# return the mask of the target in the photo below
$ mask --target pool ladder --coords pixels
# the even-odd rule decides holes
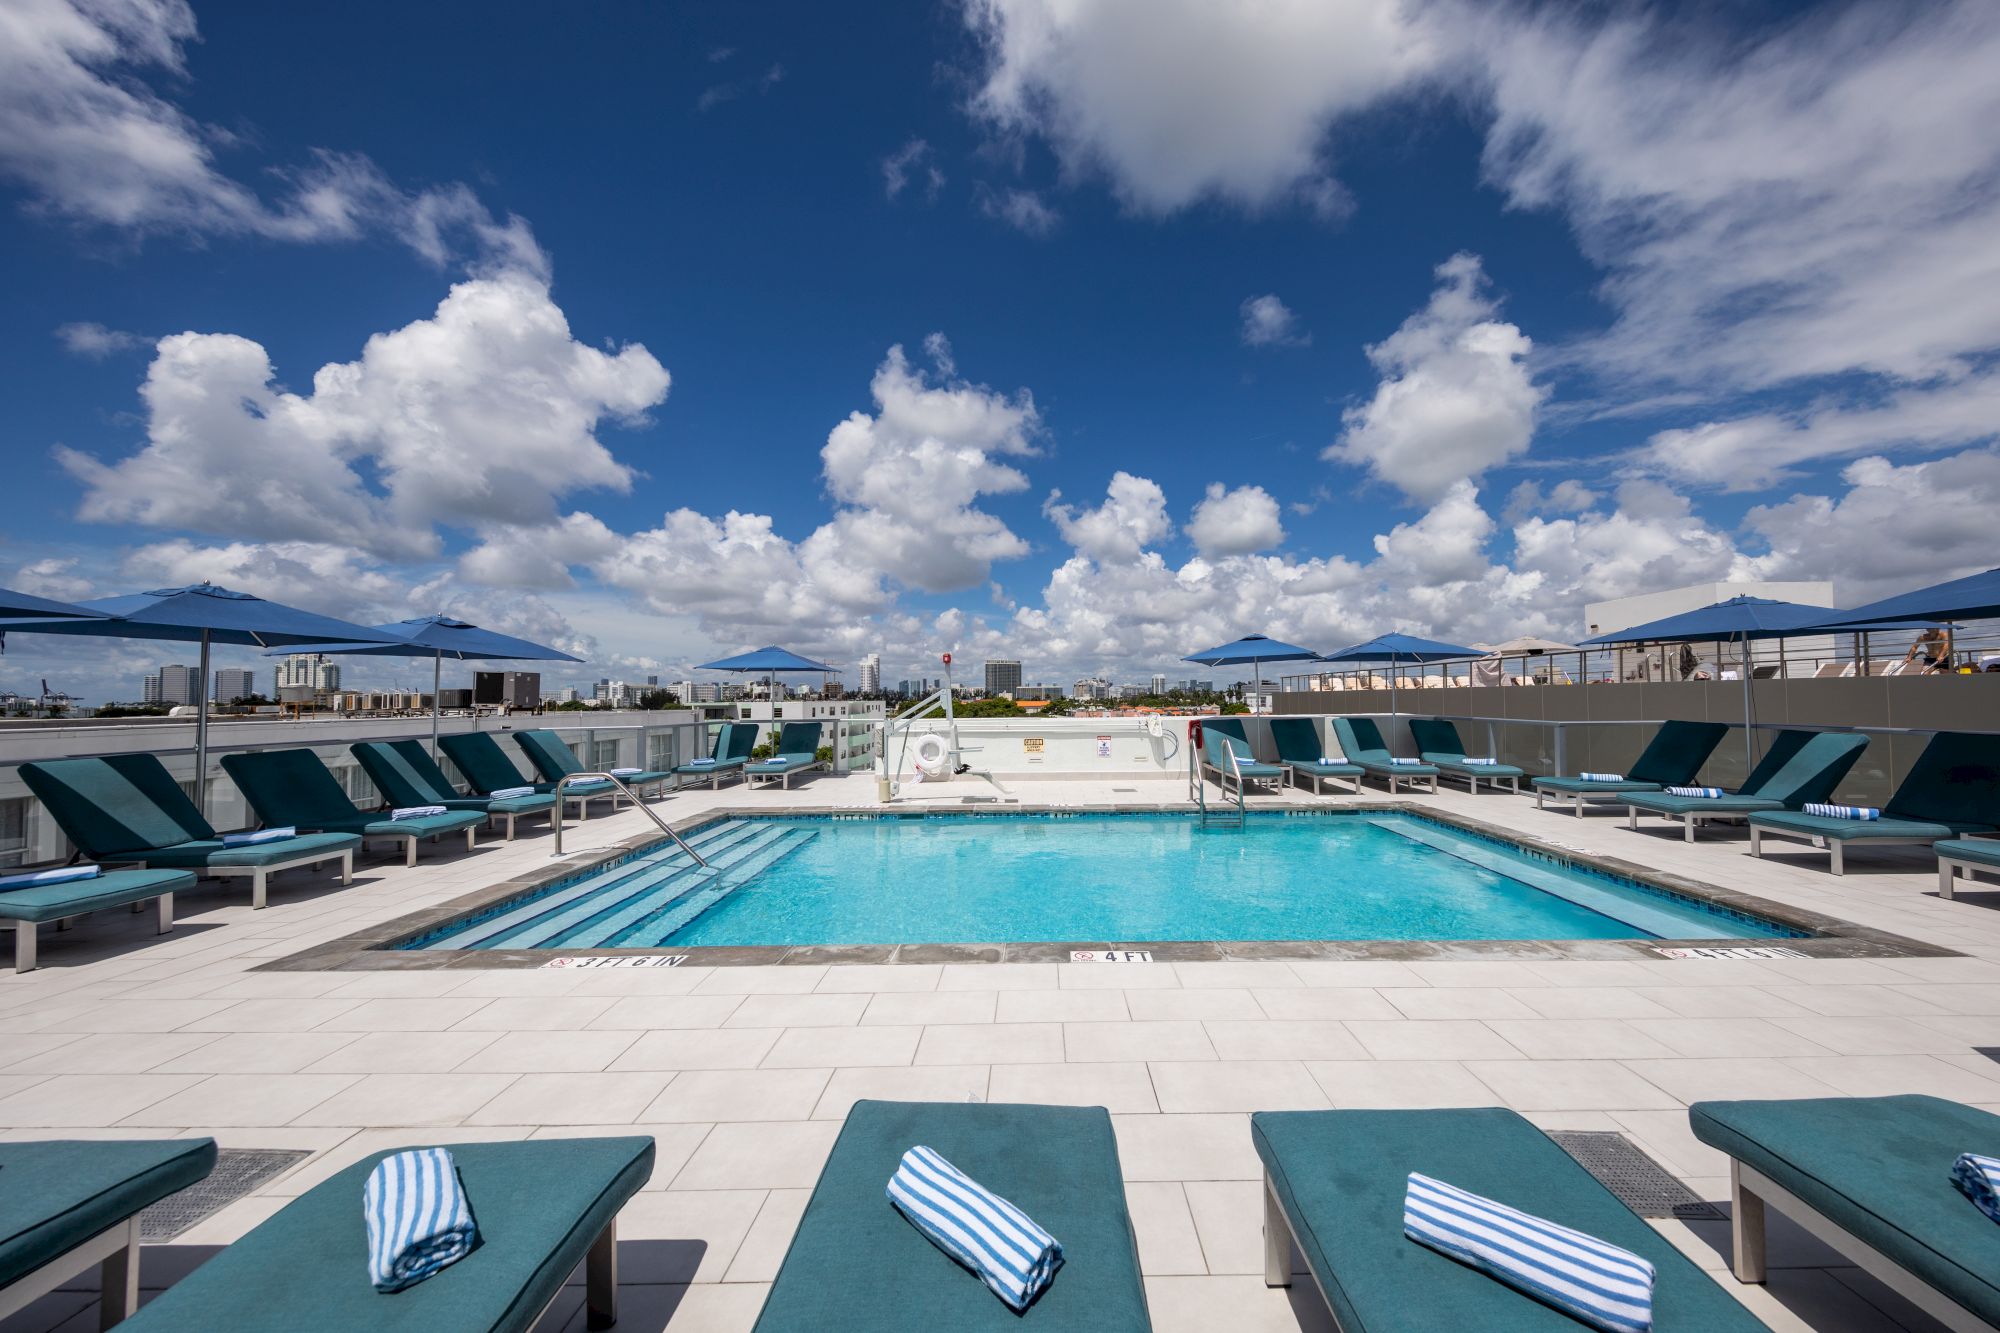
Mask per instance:
[[[1189,744],[1188,748],[1190,799],[1197,807],[1199,825],[1204,828],[1212,826],[1242,828],[1245,823],[1245,805],[1242,782],[1239,778],[1232,809],[1229,804],[1229,794],[1226,788],[1222,788],[1224,804],[1213,810],[1206,799],[1206,784],[1202,776],[1201,753],[1198,747]]]
[[[555,803],[552,812],[554,839],[552,856],[563,856],[562,844],[565,789],[573,783],[602,781],[609,783],[625,796],[630,804],[643,813],[687,855],[698,865],[706,868],[709,864],[689,843],[641,799],[622,779],[605,772],[580,772],[564,775],[553,788]]]

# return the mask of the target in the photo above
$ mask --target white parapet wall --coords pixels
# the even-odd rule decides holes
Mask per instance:
[[[1186,779],[1188,718],[1161,718],[1162,736],[1150,735],[1142,718],[959,719],[956,724],[963,761],[973,769],[989,771],[1004,782],[1008,777],[1042,780],[1079,779]],[[890,735],[885,767],[903,782],[915,779],[914,749],[917,736],[948,733],[950,726],[942,717],[917,722],[910,728],[907,748],[899,731]]]

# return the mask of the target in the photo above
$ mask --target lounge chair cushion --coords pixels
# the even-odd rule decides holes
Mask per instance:
[[[1587,783],[1575,778],[1535,778],[1532,783],[1536,789],[1564,794],[1584,794],[1658,790],[1666,786],[1691,784],[1728,730],[1728,724],[1671,720],[1664,722],[1625,774],[1625,783]]]
[[[818,722],[788,722],[783,724],[774,742],[774,753],[785,756],[803,755],[809,758],[816,757],[822,731],[822,724]]]
[[[2000,735],[1942,732],[1933,737],[1883,809],[1883,818],[1942,824],[1960,831],[1989,828],[2000,821]]]
[[[1590,781],[1579,778],[1555,777],[1535,777],[1530,784],[1535,790],[1565,795],[1582,794],[1618,794],[1656,792],[1661,791],[1661,784],[1647,781],[1626,780],[1617,782]]]
[[[1499,763],[1487,764],[1477,764],[1469,762],[1463,757],[1426,751],[1418,755],[1425,763],[1454,774],[1501,778],[1519,778],[1527,776],[1526,770],[1517,766]]]
[[[1941,857],[1947,857],[1962,862],[2000,868],[2000,840],[1989,840],[1957,839],[1938,843],[1932,849]]]
[[[225,755],[221,763],[266,825],[287,825],[319,831],[377,837],[417,837],[474,827],[482,820],[478,812],[450,812],[394,822],[382,814],[361,812],[317,755],[308,749]]]
[[[464,733],[440,737],[440,747],[464,775],[475,791],[483,793],[525,785],[533,785],[541,792],[546,792],[552,784],[533,781],[522,774],[519,768],[491,735],[484,733]]]
[[[1330,777],[1354,777],[1362,775],[1366,771],[1358,765],[1344,762],[1299,761],[1285,760],[1282,767],[1313,776]]]
[[[1762,1173],[1855,1236],[1988,1322],[2000,1324],[2000,1227],[1972,1206],[1949,1182],[1953,1162],[1961,1152],[2000,1152],[2000,1117],[1934,1096],[1906,1095],[1871,1098],[1696,1102],[1688,1111],[1695,1137]]]
[[[1516,766],[1504,764],[1474,764],[1467,762],[1467,754],[1455,725],[1450,720],[1413,718],[1409,725],[1421,759],[1445,771],[1462,775],[1516,779],[1527,776],[1526,771]]]
[[[119,855],[214,838],[216,834],[156,755],[142,753],[27,763],[20,768],[22,778],[78,849],[93,860],[113,859]]]
[[[372,1155],[307,1192],[152,1301],[126,1327],[134,1333],[341,1330],[423,1333],[478,1333],[529,1329],[610,1220],[651,1175],[655,1146],[650,1136],[449,1144],[480,1232],[480,1244],[464,1259],[414,1287],[386,1296],[369,1283],[362,1194],[365,1179],[387,1152]]]
[[[1739,791],[1716,798],[1683,797],[1667,793],[1643,795],[1627,803],[1634,807],[1662,815],[1677,816],[1688,813],[1747,813],[1764,810],[1798,809],[1805,804],[1827,800],[1854,764],[1869,741],[1858,733],[1781,731]]]
[[[1151,1328],[1111,1122],[1105,1109],[1032,1105],[861,1101],[855,1103],[832,1150],[755,1327],[761,1333],[869,1330],[873,1333],[940,1333],[944,1330],[1008,1329],[1137,1331]],[[974,1276],[937,1248],[899,1214],[883,1193],[904,1151],[918,1143],[930,1146],[979,1183],[1015,1204],[1062,1243],[1066,1259],[1050,1286],[1024,1315],[1016,1315]]]
[[[1439,770],[1429,763],[1395,764],[1389,762],[1392,756],[1375,722],[1368,718],[1334,718],[1333,727],[1347,761],[1359,765],[1368,773],[1375,776],[1420,777],[1436,778]]]
[[[1675,817],[1688,813],[1739,814],[1784,809],[1782,801],[1763,797],[1728,794],[1712,798],[1679,796],[1663,792],[1651,793],[1636,793],[1627,801],[1628,805],[1652,813]]]
[[[130,904],[195,887],[195,876],[179,870],[115,870],[90,878],[0,891],[0,919],[40,923]]]
[[[218,840],[211,839],[143,853],[146,865],[157,867],[196,868],[229,867],[252,868],[290,863],[315,855],[328,858],[340,851],[359,847],[360,838],[342,831],[300,835],[276,841],[227,847]]]
[[[1405,1237],[1401,1223],[1408,1173],[1418,1171],[1632,1251],[1655,1265],[1654,1319],[1660,1329],[1763,1330],[1766,1326],[1600,1184],[1534,1125],[1509,1109],[1263,1112],[1252,1115],[1252,1138],[1312,1270],[1345,1333],[1431,1333],[1446,1328],[1484,1333],[1576,1333],[1574,1319]]]
[[[1274,718],[1269,723],[1270,733],[1282,766],[1307,775],[1326,777],[1359,777],[1363,772],[1358,765],[1344,762],[1323,763],[1328,747],[1324,744],[1317,724],[1307,718]]]
[[[351,832],[364,837],[383,838],[412,837],[420,838],[438,834],[454,832],[477,826],[483,822],[484,811],[448,811],[441,815],[429,815],[394,821],[383,815],[360,815],[351,820],[324,821],[324,827],[336,831]]]
[[[1749,820],[1755,826],[1798,834],[1825,837],[1836,841],[1865,840],[1923,841],[1949,838],[1956,834],[1992,831],[1993,826],[1986,824],[1959,825],[1888,818],[1871,821],[1842,819],[1781,810],[1754,813]]]
[[[206,1177],[215,1165],[217,1149],[213,1138],[130,1141],[44,1141],[0,1142],[0,1269],[0,1286],[8,1285],[146,1207]]]

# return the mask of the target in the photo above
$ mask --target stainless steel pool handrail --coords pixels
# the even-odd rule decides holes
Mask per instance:
[[[553,789],[555,804],[552,813],[554,840],[552,856],[562,856],[562,835],[565,790],[574,782],[585,781],[593,782],[601,780],[614,786],[632,805],[643,813],[684,852],[698,865],[706,868],[709,864],[683,837],[637,796],[623,780],[607,772],[580,772],[563,775]]]

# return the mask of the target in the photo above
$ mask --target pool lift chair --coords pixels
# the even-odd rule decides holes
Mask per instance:
[[[955,721],[950,652],[942,655],[944,678],[942,686],[876,730],[874,756],[878,778],[878,798],[884,805],[896,800],[956,801],[962,804],[1018,804],[1020,798],[1002,784],[990,770],[975,768],[963,758],[984,748],[963,746]],[[991,785],[995,794],[984,793],[951,795],[944,792],[904,795],[901,774],[905,760],[911,757],[913,730],[916,724],[942,716],[947,728],[942,732],[927,730],[915,737],[913,763],[919,784],[943,783],[961,777],[977,778]],[[886,762],[893,733],[899,742],[894,766]]]

